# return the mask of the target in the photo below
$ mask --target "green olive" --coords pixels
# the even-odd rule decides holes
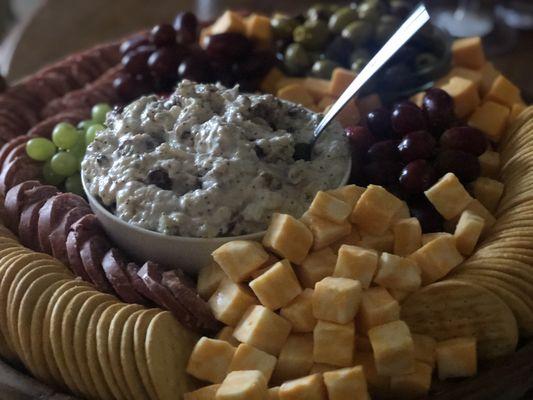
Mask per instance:
[[[362,19],[372,21],[377,21],[379,18],[381,13],[381,9],[379,1],[371,0],[367,0],[358,7],[358,15],[359,19]]]
[[[340,66],[333,61],[326,59],[320,60],[315,62],[311,68],[311,72],[312,76],[323,79],[330,79],[333,71],[336,68]]]
[[[297,43],[292,43],[286,48],[285,53],[284,60],[285,66],[288,72],[293,75],[298,75],[304,72],[311,65],[311,61],[309,56],[306,50],[301,44]]]
[[[313,50],[317,50],[322,49],[327,42],[329,35],[329,31],[326,25],[323,21],[319,20],[312,20],[314,21],[307,20],[304,25],[301,25],[296,28],[293,33],[293,38],[294,42],[302,44],[306,49]]]
[[[419,54],[418,54],[415,59],[415,65],[417,70],[422,70],[430,67],[434,65],[438,62],[437,58],[434,54],[427,52]]]
[[[284,16],[277,16],[271,19],[271,26],[275,39],[281,39],[286,40],[292,38],[293,30],[298,26],[298,22],[295,19]]]
[[[342,30],[342,37],[349,40],[356,46],[358,46],[368,42],[372,35],[372,26],[369,22],[365,21],[356,21],[351,23]]]
[[[338,10],[330,17],[328,25],[330,30],[334,33],[339,33],[349,24],[354,21],[358,20],[358,11],[350,7],[343,7]]]
[[[308,20],[323,20],[327,21],[336,10],[330,5],[322,3],[318,3],[309,8],[306,14]]]
[[[391,15],[383,15],[380,20],[376,29],[375,38],[378,43],[383,43],[390,38],[400,24],[400,20],[396,17]]]
[[[350,56],[350,63],[352,63],[356,61],[356,60],[363,59],[368,60],[370,59],[370,55],[369,51],[364,48],[360,48],[353,51]]]

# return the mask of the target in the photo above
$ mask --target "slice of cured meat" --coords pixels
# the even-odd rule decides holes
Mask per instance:
[[[144,298],[148,299],[155,304],[157,301],[145,283],[138,274],[140,268],[137,264],[133,262],[129,262],[126,267],[126,271],[136,291],[141,294]]]
[[[12,139],[7,143],[0,149],[0,170],[1,170],[5,160],[10,152],[17,146],[20,144],[24,143],[25,144],[31,137],[32,136],[22,135],[16,137]]]
[[[5,221],[7,225],[13,232],[17,232],[19,221],[21,211],[24,204],[24,192],[29,189],[41,185],[39,181],[35,180],[29,180],[31,181],[26,181],[19,184],[10,189],[5,196],[4,202],[4,206],[6,217]]]
[[[6,166],[8,164],[15,159],[19,157],[23,157],[27,156],[26,149],[26,143],[20,143],[11,150],[8,154],[4,162],[5,162]]]
[[[76,207],[89,207],[88,203],[80,196],[72,193],[61,193],[47,200],[46,204],[40,209],[37,228],[39,244],[42,251],[50,254],[52,251],[49,236],[62,220],[68,211]]]
[[[41,178],[42,170],[42,164],[32,160],[26,156],[16,158],[9,163],[5,165],[0,174],[0,194],[5,195],[9,189],[18,184],[28,180],[38,180]]]
[[[146,304],[146,301],[135,289],[126,270],[126,260],[118,249],[112,247],[105,255],[102,260],[102,264],[103,270],[107,279],[117,294],[124,302],[131,303]]]
[[[69,262],[66,245],[67,236],[72,225],[81,218],[86,215],[91,213],[90,208],[78,206],[71,209],[66,213],[62,220],[52,232],[49,237],[52,252],[51,253],[54,257],[62,261],[66,266]]]
[[[61,112],[46,119],[40,122],[34,126],[29,130],[27,134],[32,136],[36,136],[50,138],[53,130],[55,126],[61,122],[67,122],[75,125],[81,121],[89,118],[90,114],[90,108],[85,108],[83,109],[70,110],[67,112]]]
[[[114,293],[113,289],[106,277],[102,265],[102,261],[104,256],[110,248],[110,245],[103,235],[93,235],[81,246],[79,254],[85,270],[88,275],[99,290],[109,293]]]

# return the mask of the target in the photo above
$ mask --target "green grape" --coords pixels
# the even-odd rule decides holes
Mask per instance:
[[[55,154],[57,149],[53,142],[48,139],[39,137],[31,139],[26,143],[26,152],[31,159],[38,161],[47,161]]]
[[[91,112],[92,118],[95,122],[100,123],[104,123],[108,112],[111,111],[111,107],[107,104],[103,103],[100,103],[93,106]]]
[[[84,190],[82,184],[81,177],[79,173],[77,173],[65,179],[65,188],[67,192],[71,192],[80,195],[85,195]]]
[[[52,133],[52,140],[55,145],[61,149],[69,149],[74,146],[78,142],[79,134],[77,130],[72,124],[63,122],[56,125]]]
[[[96,124],[91,126],[87,129],[85,136],[85,140],[87,146],[88,145],[95,139],[96,133],[106,128],[102,125],[100,124]]]
[[[76,145],[69,149],[68,153],[72,154],[73,155],[78,159],[82,159],[84,157],[86,150],[85,140],[79,140]]]
[[[77,158],[74,155],[64,151],[60,151],[54,155],[50,161],[51,167],[53,172],[60,175],[67,176],[73,175],[77,171],[79,163]]]
[[[92,120],[85,120],[78,123],[77,128],[80,130],[85,132],[89,127],[97,123],[96,121]]]
[[[46,183],[56,186],[62,183],[65,178],[65,176],[57,174],[52,170],[51,163],[52,162],[48,161],[44,164],[43,169],[43,177]]]

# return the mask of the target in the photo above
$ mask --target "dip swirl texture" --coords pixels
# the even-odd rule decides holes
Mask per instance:
[[[154,95],[142,97],[125,107],[122,111],[116,110],[108,114],[106,128],[98,134],[87,150],[82,169],[89,191],[124,221],[163,234],[205,238],[252,233],[266,229],[272,212],[282,212],[300,216],[308,207],[317,191],[339,186],[348,164],[348,143],[339,124],[332,123],[315,147],[311,161],[293,160],[294,145],[299,142],[310,142],[314,128],[321,116],[302,107],[279,99],[271,95],[241,94],[237,87],[229,89],[213,84],[198,84],[183,80],[169,98],[163,99]]]

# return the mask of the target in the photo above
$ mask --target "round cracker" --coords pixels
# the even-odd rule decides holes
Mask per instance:
[[[187,392],[193,389],[193,387],[190,376],[186,373],[186,366],[196,340],[191,332],[187,330],[174,318],[170,312],[165,311],[158,314],[153,318],[148,327],[145,346],[147,364],[149,373],[157,394],[160,400],[172,400],[176,398],[181,398]]]
[[[116,399],[123,400],[127,400],[128,393],[123,393],[113,373],[110,360],[108,343],[109,339],[109,333],[110,325],[114,315],[124,308],[129,306],[123,303],[118,303],[110,306],[101,313],[96,329],[96,346],[98,362],[108,386]]]
[[[124,324],[120,344],[120,358],[122,370],[124,374],[125,380],[133,399],[137,400],[154,399],[148,393],[142,382],[143,382],[135,361],[134,336],[134,329],[137,319],[146,310],[139,310],[130,315]]]
[[[120,354],[120,344],[125,322],[134,312],[145,309],[141,306],[136,304],[131,304],[124,307],[117,312],[115,314],[110,324],[108,336],[108,353],[111,369],[117,383],[122,393],[124,393],[129,400],[135,397],[130,391],[129,386],[126,381],[125,375],[122,369]]]
[[[433,337],[438,341],[463,336],[473,336],[477,338],[478,354],[481,359],[490,359],[514,352],[518,341],[518,331],[517,322],[511,309],[496,295],[483,287],[467,282],[451,279],[429,285],[410,295],[403,303],[401,309],[401,319],[405,321],[414,333],[426,334]]]
[[[134,327],[134,336],[133,338],[135,363],[141,377],[143,385],[149,395],[150,400],[159,400],[156,390],[149,373],[145,348],[148,327],[152,319],[163,310],[158,309],[150,309],[142,312],[138,317]]]

